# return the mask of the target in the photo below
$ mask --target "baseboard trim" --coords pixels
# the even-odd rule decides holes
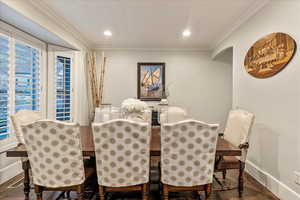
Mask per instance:
[[[264,186],[276,196],[280,199],[283,200],[300,200],[300,194],[299,194],[290,188],[285,184],[281,182],[270,174],[264,171],[257,166],[253,163],[247,159],[246,163],[246,167],[245,171],[261,184]]]
[[[2,184],[14,177],[22,172],[22,165],[21,161],[16,161],[18,162],[15,162],[1,169],[0,170],[0,184]]]

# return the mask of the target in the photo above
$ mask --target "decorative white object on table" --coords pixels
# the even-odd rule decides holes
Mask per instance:
[[[122,103],[122,109],[127,112],[142,112],[149,107],[148,106],[145,102],[144,102],[137,99],[130,98],[125,100]]]
[[[137,99],[130,98],[123,101],[121,107],[125,114],[125,118],[140,121],[145,121],[144,112],[148,109],[148,105],[144,102]]]

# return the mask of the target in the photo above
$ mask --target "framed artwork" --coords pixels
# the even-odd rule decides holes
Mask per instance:
[[[138,81],[137,88],[137,93],[138,99],[148,101],[159,101],[164,97],[165,93],[165,63],[138,63],[137,76]]]
[[[272,33],[262,38],[255,42],[249,50],[245,58],[244,63],[245,69],[248,73],[257,78],[267,78],[272,76],[276,74],[286,67],[286,66],[293,57],[296,50],[296,43],[292,37],[284,33]]]

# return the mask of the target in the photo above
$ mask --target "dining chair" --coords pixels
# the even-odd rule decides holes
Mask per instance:
[[[241,198],[243,191],[243,174],[245,166],[245,163],[249,146],[249,138],[254,121],[255,115],[245,110],[238,109],[230,111],[224,133],[220,133],[220,137],[224,137],[224,139],[228,141],[232,144],[240,148],[243,154],[239,157],[225,156],[217,158],[215,169],[216,172],[223,172],[223,179],[226,179],[226,174],[227,170],[234,169],[239,169],[238,186],[239,195]],[[218,179],[216,180],[222,185]]]
[[[77,191],[79,200],[83,200],[84,181],[93,175],[93,168],[84,168],[82,150],[80,136],[79,125],[75,123],[70,123],[48,120],[40,120],[26,125],[22,125],[22,131],[24,134],[25,143],[29,160],[32,170],[33,181],[37,198],[37,200],[42,200],[42,191]]]
[[[96,165],[99,188],[100,200],[104,200],[105,195],[109,192],[113,192],[120,191],[118,192],[133,191],[141,191],[143,200],[148,200],[149,187],[148,182],[149,182],[150,154],[150,144],[151,128],[149,123],[139,122],[122,119],[118,119],[102,123],[93,123],[92,125],[96,159]]]
[[[160,118],[160,124],[169,123],[173,123],[188,119],[187,118],[187,111],[185,109],[178,107],[173,106],[169,106],[165,108],[161,111]]]
[[[42,119],[40,111],[28,110],[21,110],[15,114],[10,116],[15,133],[17,139],[20,145],[21,144],[25,144],[24,138],[24,134],[21,127],[23,125],[37,121],[41,119]]]
[[[217,131],[219,125],[215,124],[209,124],[191,119],[173,123],[167,123],[162,125],[161,134],[161,145],[162,149],[161,166],[161,180],[163,184],[163,200],[169,200],[169,192],[190,191],[205,191],[206,200],[210,196],[212,184],[216,149],[217,139],[218,136]]]
[[[42,117],[40,111],[28,110],[21,110],[15,114],[10,116],[10,117],[15,134],[18,142],[18,146],[24,144],[25,144],[24,138],[24,134],[22,131],[22,127],[20,126],[30,123],[40,120]],[[30,173],[31,167],[29,161],[27,157],[21,157],[22,167],[24,171],[24,188],[26,188],[26,190],[30,191],[30,185],[28,180],[30,180]],[[29,192],[28,194],[25,195],[29,195]]]

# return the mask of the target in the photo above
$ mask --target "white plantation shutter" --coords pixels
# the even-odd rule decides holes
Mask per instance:
[[[39,50],[32,47],[23,43],[17,41],[15,44],[15,112],[26,109],[31,110],[40,110],[40,69],[39,71],[40,65],[40,54]]]
[[[8,118],[9,98],[9,38],[3,35],[0,35],[0,139],[6,138],[8,135]]]
[[[19,32],[13,28],[8,27],[0,21],[0,96],[0,140],[8,137],[14,130],[10,123],[9,116],[14,114],[19,111],[24,109],[33,110],[40,110],[40,100],[43,99],[42,104],[43,106],[45,103],[45,94],[41,92],[41,78],[40,74],[41,67],[42,53],[45,49],[44,43],[34,38],[29,37],[25,34]],[[10,139],[14,140],[14,136]]]
[[[56,80],[56,118],[57,120],[66,121],[71,121],[72,119],[71,112],[72,106],[72,100],[71,95],[72,97],[71,78],[71,68],[72,64],[71,61],[72,61],[70,57],[62,56],[57,56],[56,59],[56,70],[55,74]]]

